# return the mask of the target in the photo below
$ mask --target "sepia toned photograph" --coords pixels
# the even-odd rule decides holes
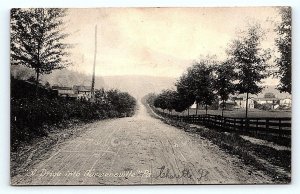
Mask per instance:
[[[292,60],[292,7],[260,7],[218,7],[170,8],[165,7],[131,8],[15,8],[10,10],[10,183],[17,186],[30,185],[171,185],[260,184],[291,184],[292,86],[291,82]]]

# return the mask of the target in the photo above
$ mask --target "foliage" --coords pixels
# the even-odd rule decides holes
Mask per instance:
[[[238,82],[236,86],[237,91],[242,94],[246,92],[246,118],[248,114],[248,100],[249,94],[257,94],[262,91],[263,87],[260,85],[263,79],[267,77],[266,68],[267,70],[267,62],[270,58],[270,50],[264,50],[260,48],[261,41],[263,37],[263,33],[259,25],[251,25],[247,30],[247,31],[234,41],[230,46],[228,53],[235,64],[237,73]]]
[[[234,81],[236,81],[237,77],[234,65],[230,62],[232,61],[226,61],[220,65],[216,67],[215,72],[215,78],[214,87],[216,91],[216,94],[219,95],[221,100],[224,101],[228,100],[230,94],[234,94],[235,92],[235,85]]]
[[[291,56],[292,38],[291,36],[292,34],[291,7],[281,7],[279,11],[280,11],[282,21],[276,30],[278,37],[276,40],[276,44],[280,53],[280,57],[276,59],[276,63],[279,68],[277,74],[280,80],[280,84],[278,86],[278,90],[282,92],[287,92],[291,94]]]
[[[181,101],[177,103],[179,103],[176,111],[182,112],[184,110],[188,109],[195,101],[195,96],[192,90],[191,89],[191,84],[190,86],[191,80],[192,78],[187,75],[189,74],[183,74],[176,83],[175,85],[177,89],[178,95],[178,99]]]
[[[71,46],[69,44],[63,43],[63,41],[67,35],[61,32],[63,23],[63,19],[66,14],[66,9],[42,8],[19,9],[11,9],[11,65],[22,65],[34,69],[36,73],[36,80],[38,83],[40,74],[49,74],[55,69],[60,69],[70,64],[69,60],[65,57],[68,55],[67,49]]]
[[[11,138],[12,147],[16,147],[21,142],[28,142],[37,136],[46,136],[47,132],[44,127],[59,124],[65,121],[72,120],[77,120],[85,122],[93,120],[117,117],[131,116],[134,112],[136,104],[135,99],[127,93],[121,92],[114,90],[106,91],[102,90],[98,90],[95,97],[100,98],[99,92],[103,92],[105,99],[97,100],[95,104],[87,101],[80,101],[61,98],[60,97],[54,98],[50,98],[46,95],[35,98],[34,96],[28,97],[24,96],[23,98],[11,98]],[[16,92],[12,87],[12,93]]]
[[[234,81],[236,81],[237,77],[234,66],[230,60],[228,60],[216,67],[215,72],[215,78],[214,87],[216,91],[216,93],[220,98],[222,102],[222,110],[226,108],[226,104],[225,101],[227,101],[229,97],[229,95],[234,94],[235,94],[236,90],[235,84]]]
[[[160,108],[164,110],[166,109],[170,111],[174,109],[173,104],[174,106],[174,103],[175,91],[169,90],[165,90],[163,91],[158,95],[154,101],[154,106],[158,108]]]
[[[263,37],[263,33],[259,25],[252,25],[247,30],[244,35],[233,41],[228,52],[229,55],[236,65],[238,82],[237,85],[237,89],[239,93],[245,93],[256,94],[262,91],[263,87],[259,85],[263,79],[267,77],[266,71],[267,65],[267,61],[270,57],[269,50],[264,50],[260,48],[260,44]]]
[[[108,102],[112,107],[113,110],[117,110],[117,111],[122,114],[120,115],[121,117],[124,113],[127,116],[131,116],[134,111],[135,105],[136,107],[136,102],[135,98],[134,98],[126,92],[121,92],[117,90],[113,89],[106,92]]]
[[[195,98],[196,103],[199,104],[205,105],[206,107],[212,104],[215,98],[214,89],[213,64],[214,66],[215,62],[214,61],[206,60],[201,60],[188,69],[187,74],[189,78],[189,90],[193,92],[192,93]]]

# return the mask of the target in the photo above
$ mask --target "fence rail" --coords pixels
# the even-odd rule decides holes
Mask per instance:
[[[269,133],[278,135],[283,136],[291,136],[291,118],[274,118],[269,117],[261,118],[243,118],[223,117],[219,115],[191,115],[187,116],[171,115],[167,113],[164,113],[154,108],[153,109],[156,113],[162,116],[179,121],[195,124],[198,124],[223,130],[237,131],[248,132],[265,133]]]

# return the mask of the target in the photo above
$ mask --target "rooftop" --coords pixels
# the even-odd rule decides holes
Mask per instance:
[[[79,91],[84,91],[88,92],[91,91],[91,86],[76,85],[74,85],[73,88],[74,90]]]
[[[52,89],[55,90],[72,90],[72,87],[60,86],[52,86]]]

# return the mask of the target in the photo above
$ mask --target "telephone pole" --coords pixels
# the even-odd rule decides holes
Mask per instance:
[[[95,27],[95,44],[94,57],[93,72],[92,79],[91,94],[91,102],[95,102],[95,88],[94,90],[95,84],[95,70],[96,62],[97,46],[97,24]]]

